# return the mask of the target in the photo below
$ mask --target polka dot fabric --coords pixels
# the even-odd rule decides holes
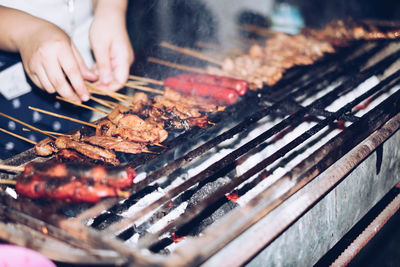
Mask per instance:
[[[27,107],[31,106],[85,121],[89,121],[91,116],[91,112],[85,109],[61,102],[56,99],[54,95],[50,95],[38,89],[34,89],[29,93],[12,100],[7,100],[0,94],[0,111],[6,114],[43,130],[53,131],[63,133],[79,128],[81,125],[75,122],[51,116],[31,110]],[[32,147],[33,145],[10,135],[0,132],[0,159],[6,159],[22,152]],[[46,137],[42,134],[30,131],[24,131],[25,126],[3,117],[0,117],[0,127],[7,130],[30,139],[36,142],[41,140]]]

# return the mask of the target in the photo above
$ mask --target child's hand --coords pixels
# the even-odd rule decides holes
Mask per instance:
[[[17,46],[22,58],[25,69],[28,75],[37,86],[44,89],[50,93],[58,92],[61,96],[77,102],[85,101],[89,100],[90,95],[84,83],[84,80],[96,80],[97,76],[87,68],[81,56],[66,33],[58,27],[51,23],[40,20],[35,20],[28,28],[26,33],[18,39]]]
[[[127,32],[125,22],[126,1],[116,0],[118,1],[103,1],[99,0],[95,9],[95,16],[90,31],[90,40],[96,63],[94,69],[100,77],[96,85],[102,89],[115,91],[121,88],[128,79],[129,71],[131,64],[133,63],[134,55]]]

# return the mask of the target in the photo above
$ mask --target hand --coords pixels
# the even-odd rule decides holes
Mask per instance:
[[[46,21],[36,20],[29,28],[29,33],[25,33],[18,41],[17,45],[26,71],[31,80],[39,87],[44,89],[49,93],[53,93],[57,92],[63,97],[76,102],[87,101],[90,95],[84,83],[84,80],[94,81],[98,78],[96,74],[88,69],[78,51],[66,33],[55,25]]]
[[[104,90],[115,91],[123,87],[128,78],[130,67],[134,59],[134,55],[127,32],[125,22],[125,9],[118,5],[118,1],[99,1],[96,7],[94,19],[91,26],[90,33],[90,40],[95,59],[94,71],[99,75],[99,79],[96,84],[99,88]]]

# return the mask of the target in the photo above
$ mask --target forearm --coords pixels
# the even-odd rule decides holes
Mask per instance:
[[[116,16],[114,17],[119,18],[124,21],[125,21],[125,17],[128,3],[128,0],[92,0],[93,2],[94,16],[97,17],[111,15]]]
[[[33,33],[49,23],[45,21],[31,15],[27,13],[14,9],[0,6],[0,50],[4,50],[12,52],[18,52],[21,44],[25,37]]]

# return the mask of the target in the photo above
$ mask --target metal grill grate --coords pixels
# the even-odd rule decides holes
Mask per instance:
[[[380,76],[399,58],[400,50],[393,51],[370,66],[365,67],[370,59],[387,50],[391,43],[382,42],[356,44],[324,59],[311,66],[297,68],[289,72],[284,80],[275,86],[251,93],[236,104],[209,118],[217,125],[206,129],[193,129],[184,133],[172,133],[165,144],[167,148],[158,148],[159,155],[150,154],[121,158],[137,169],[138,180],[131,188],[131,197],[126,200],[107,199],[96,205],[76,205],[29,200],[21,197],[15,199],[1,191],[0,212],[4,218],[0,226],[4,231],[0,238],[39,249],[52,258],[63,261],[86,263],[121,263],[129,261],[139,264],[155,264],[176,265],[199,264],[213,255],[329,167],[398,113],[400,91],[392,90],[400,81],[400,70],[382,77],[378,84],[353,97],[334,111],[328,109],[336,100],[353,92],[358,86],[372,77]],[[382,96],[388,96],[363,116],[358,116],[356,106]],[[270,177],[313,146],[320,147],[310,153],[274,178]],[[34,157],[31,150],[9,161],[18,165]],[[290,137],[279,147],[274,148],[274,142],[282,139],[296,128],[302,128],[295,138]],[[263,183],[267,184],[240,205],[232,201],[232,197],[241,198],[249,194]],[[56,250],[48,249],[54,244],[67,250],[69,255],[65,258]],[[39,234],[46,242],[41,245],[35,239]],[[321,145],[318,141],[328,136]],[[210,224],[216,218],[218,223]]]

